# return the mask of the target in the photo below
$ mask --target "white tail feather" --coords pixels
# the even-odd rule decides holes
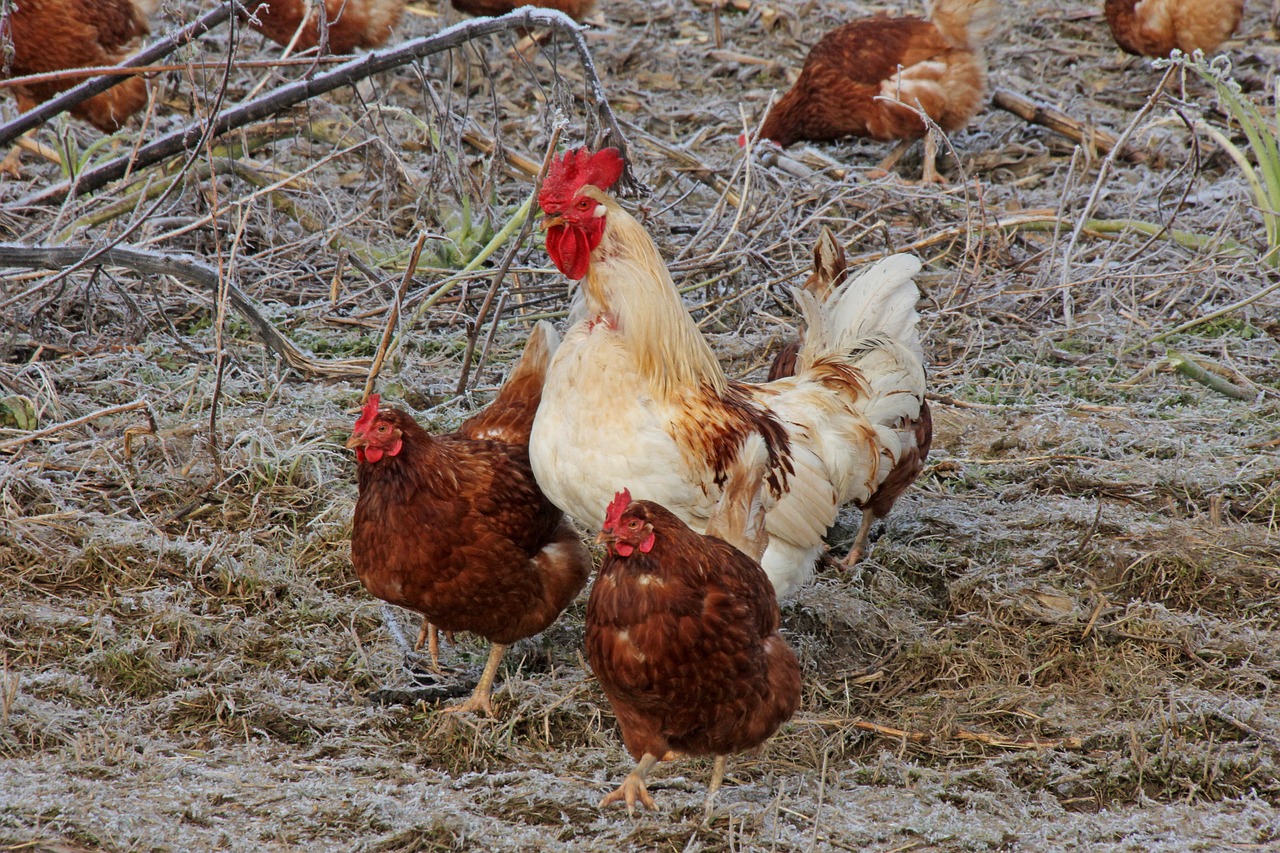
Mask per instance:
[[[917,362],[922,358],[915,305],[920,293],[912,277],[921,269],[921,260],[910,254],[897,254],[881,260],[837,289],[821,305],[808,291],[796,290],[796,298],[804,314],[808,330],[800,358],[801,370],[820,358],[844,353],[857,347],[861,341],[879,333],[898,343],[914,354]]]

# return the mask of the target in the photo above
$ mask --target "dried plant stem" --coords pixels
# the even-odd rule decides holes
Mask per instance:
[[[411,252],[409,263],[403,275],[385,325],[379,346],[369,371],[361,397],[361,405],[367,402],[386,357],[401,311],[405,294],[411,281],[421,252],[429,236],[428,232],[423,231],[419,236]]]
[[[1167,361],[1176,371],[1201,384],[1228,397],[1250,401],[1256,398],[1256,394],[1233,383],[1212,371],[1207,369],[1195,360],[1185,354],[1171,350],[1167,355]]]
[[[1064,112],[1046,104],[1038,103],[1020,94],[1003,89],[995,89],[992,98],[993,105],[1016,115],[1031,123],[1043,126],[1062,136],[1082,145],[1092,145],[1105,154],[1117,149],[1118,139],[1108,132],[1072,118]],[[1147,153],[1123,148],[1118,156],[1130,162],[1142,163],[1150,159]]]
[[[150,404],[146,399],[140,399],[133,402],[107,408],[18,437],[0,443],[0,453],[13,451],[26,444],[48,437],[61,431],[79,426],[97,419],[139,409],[148,409]]]

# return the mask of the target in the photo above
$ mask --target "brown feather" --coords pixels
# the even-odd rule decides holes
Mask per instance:
[[[736,753],[759,745],[799,708],[800,674],[797,658],[779,633],[780,614],[773,588],[757,562],[719,538],[698,535],[665,508],[648,501],[636,501],[626,512],[652,526],[655,538],[651,552],[620,557],[611,550],[592,589],[587,608],[586,647],[588,660],[616,713],[628,751],[638,760],[646,753],[661,757],[671,750],[692,755]]]
[[[20,0],[0,26],[0,34],[7,30],[12,40],[13,53],[4,76],[21,76],[59,71],[75,68],[116,65],[127,56],[132,44],[150,31],[145,13],[129,0]],[[71,110],[72,114],[87,121],[103,132],[113,132],[122,126],[128,117],[145,105],[147,100],[146,83],[141,77],[128,77],[111,89],[81,103]],[[25,111],[82,82],[85,77],[13,87],[20,109]]]
[[[402,17],[407,0],[324,0],[323,9],[325,16],[329,53],[346,54],[358,48],[373,49],[385,43]],[[320,5],[302,0],[259,0],[245,4],[252,16],[247,20],[251,26],[282,46],[289,44],[301,25],[303,29],[296,42],[296,50],[315,48],[319,42],[319,21]]]
[[[1198,49],[1208,53],[1213,51],[1234,32],[1243,14],[1243,0],[1106,0],[1105,14],[1114,39],[1121,49],[1131,54],[1153,57],[1166,57],[1176,48],[1187,54]]]

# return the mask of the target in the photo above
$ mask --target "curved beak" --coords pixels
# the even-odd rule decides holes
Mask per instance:
[[[563,215],[556,215],[546,214],[539,225],[540,230],[544,232],[553,227],[563,225],[565,221]]]
[[[617,541],[617,537],[613,532],[604,530],[602,529],[597,535],[595,539],[596,544],[601,545],[609,545],[614,543]]]
[[[357,433],[353,433],[347,441],[345,447],[348,449],[356,450],[368,446],[368,439]]]

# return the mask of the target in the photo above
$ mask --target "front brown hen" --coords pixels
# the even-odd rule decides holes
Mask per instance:
[[[556,336],[549,324],[538,324],[519,363],[489,408],[467,421],[457,433],[432,436],[403,411],[381,407],[377,394],[370,397],[347,445],[357,453],[359,494],[352,531],[352,560],[361,583],[374,597],[422,613],[430,623],[447,631],[471,631],[493,643],[485,669],[470,699],[445,710],[492,712],[491,687],[506,646],[547,629],[584,586],[591,570],[591,559],[572,524],[547,500],[533,478],[528,459],[528,436]]]
[[[737,477],[726,490],[719,515],[744,520],[748,529],[714,520],[709,529],[723,530],[734,545],[716,536],[698,534],[659,503],[631,500],[629,491],[621,491],[610,505],[599,538],[609,549],[589,597],[586,619],[586,652],[618,720],[626,747],[638,763],[620,786],[601,801],[600,807],[623,800],[632,813],[637,799],[647,808],[655,808],[644,777],[659,761],[677,754],[716,756],[707,802],[708,812],[723,778],[728,755],[759,746],[796,712],[801,695],[798,659],[779,632],[780,612],[773,586],[755,558],[764,546],[764,511],[759,502],[760,478],[757,474],[753,488],[739,489]],[[726,511],[725,503],[742,504]],[[754,552],[750,557],[734,544]]]
[[[880,140],[903,140],[877,168],[888,170],[917,138],[925,137],[924,181],[937,181],[936,148],[918,111],[922,111],[946,133],[963,128],[982,106],[986,91],[986,62],[983,47],[998,25],[999,0],[936,0],[928,19],[875,17],[852,22],[827,33],[811,50],[793,87],[771,108],[759,135],[785,147],[802,140],[827,141],[855,135]]]

